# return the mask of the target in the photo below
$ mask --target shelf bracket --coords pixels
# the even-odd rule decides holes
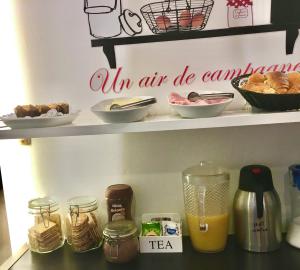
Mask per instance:
[[[289,25],[287,26],[286,35],[286,54],[292,54],[294,50],[294,46],[296,41],[299,34],[298,29],[298,27],[294,25]]]
[[[115,69],[116,67],[116,61],[115,50],[114,45],[108,44],[110,45],[104,45],[103,47],[103,51],[106,56],[109,63],[110,68]]]

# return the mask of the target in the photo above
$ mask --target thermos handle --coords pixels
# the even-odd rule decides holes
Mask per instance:
[[[256,193],[255,191],[256,199],[257,214],[257,218],[262,218],[263,216],[264,209],[263,200],[264,192],[262,188],[257,188]]]

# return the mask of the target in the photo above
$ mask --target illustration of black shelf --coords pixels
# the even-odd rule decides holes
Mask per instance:
[[[205,38],[250,34],[264,33],[280,31],[286,31],[286,54],[292,54],[296,40],[298,36],[298,30],[300,27],[300,23],[295,24],[273,24],[241,27],[221,29],[210,30],[200,31],[191,31],[182,33],[172,32],[159,35],[147,35],[131,37],[111,38],[99,39],[95,39],[91,40],[92,47],[103,47],[103,51],[107,58],[111,68],[116,68],[115,46],[120,45],[124,45],[137,44],[183,40]]]

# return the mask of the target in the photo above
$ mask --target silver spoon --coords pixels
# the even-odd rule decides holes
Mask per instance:
[[[190,92],[188,95],[187,99],[190,101],[194,102],[200,99],[215,99],[228,98],[232,98],[234,97],[234,93],[217,93],[203,94],[199,94],[195,92]]]
[[[139,101],[130,103],[125,105],[113,104],[110,106],[110,110],[119,110],[133,107],[144,106],[156,103],[156,98],[148,98],[150,99],[146,99]]]

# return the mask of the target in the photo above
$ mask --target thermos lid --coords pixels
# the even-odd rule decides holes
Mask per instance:
[[[258,189],[263,192],[268,191],[272,191],[274,188],[273,184],[271,171],[267,166],[261,165],[250,165],[243,167],[240,172],[239,187],[240,190],[252,192],[257,192]]]
[[[250,192],[254,192],[256,197],[256,204],[257,218],[262,218],[264,213],[264,204],[263,202],[264,192],[269,191],[274,191],[274,188],[272,179],[272,175],[270,170],[267,166],[261,165],[249,165],[242,168],[240,172],[239,189],[245,191]]]

